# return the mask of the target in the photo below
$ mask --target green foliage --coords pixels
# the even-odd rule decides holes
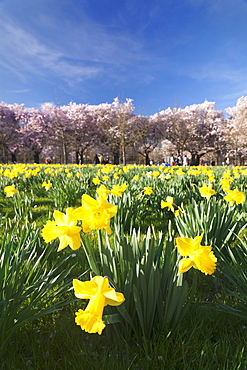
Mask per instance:
[[[179,235],[181,236],[193,238],[197,235],[204,233],[203,243],[207,243],[204,245],[216,246],[222,249],[224,245],[233,243],[237,235],[244,229],[246,222],[240,210],[241,205],[232,207],[223,200],[218,200],[212,197],[209,202],[205,200],[199,203],[193,200],[187,207],[183,208],[183,213],[181,217],[176,217],[175,222]]]
[[[108,322],[115,322],[120,321],[122,325],[118,325],[118,332],[125,338],[129,338],[134,334],[139,341],[145,341],[153,337],[159,332],[168,332],[173,329],[179,324],[185,313],[189,303],[188,296],[193,297],[195,286],[195,280],[193,284],[193,290],[189,295],[188,288],[188,284],[184,279],[182,274],[178,275],[177,271],[178,259],[177,250],[175,246],[171,234],[167,241],[162,233],[157,237],[153,236],[149,228],[144,237],[135,229],[131,229],[131,236],[127,236],[118,228],[115,228],[112,243],[112,247],[108,236],[104,240],[99,230],[99,262],[89,240],[85,240],[84,246],[92,271],[96,274],[107,276],[118,291],[121,291],[125,297],[125,303],[117,307],[119,315],[115,315],[113,319],[107,318]]]
[[[108,369],[116,366],[120,369],[212,369],[227,369],[232,370],[246,368],[245,329],[247,297],[246,292],[247,251],[246,226],[247,203],[231,206],[223,198],[225,194],[219,181],[227,171],[232,178],[231,187],[245,192],[247,181],[246,173],[240,169],[214,168],[215,181],[212,186],[217,193],[208,201],[200,196],[199,187],[208,182],[207,169],[200,168],[199,175],[189,173],[189,168],[183,168],[184,174],[179,175],[176,168],[159,170],[163,177],[151,175],[158,168],[152,167],[118,167],[34,166],[31,170],[23,169],[16,173],[2,170],[0,180],[2,198],[0,202],[1,222],[0,247],[0,346],[4,363],[3,368],[40,368]],[[94,233],[83,234],[84,253],[81,249],[72,254],[69,248],[60,253],[56,252],[58,240],[45,245],[40,236],[40,229],[56,208],[62,212],[67,207],[78,207],[83,193],[96,197],[97,186],[91,182],[96,175],[109,190],[115,184],[128,183],[127,190],[119,197],[110,194],[108,201],[118,206],[118,211],[112,223],[113,235],[104,237],[102,232]],[[71,276],[78,278],[85,271],[84,281],[89,279],[88,263],[92,274],[108,276],[112,286],[125,295],[125,303],[117,307],[106,306],[104,320],[108,324],[101,337],[84,333],[74,322],[74,312],[78,303],[71,290]],[[215,276],[206,276],[192,269],[185,274],[177,275],[178,255],[173,241],[177,234],[193,238],[204,233],[203,244],[212,246],[218,259]],[[171,210],[161,208],[161,200],[166,200],[166,196],[172,196],[176,205],[183,208],[183,215],[176,218]],[[7,198],[3,190],[5,186],[15,184],[19,192],[12,198]],[[42,185],[42,181],[52,181],[52,187],[47,192]],[[153,193],[148,195],[143,192],[145,186],[152,187]],[[132,179],[137,173],[140,180]],[[167,229],[171,222],[173,231]],[[103,180],[105,173],[110,179]],[[199,288],[194,295],[197,284]]]
[[[0,241],[0,253],[1,257],[0,262],[0,353],[3,353],[7,348],[12,337],[17,330],[24,325],[62,308],[68,305],[72,300],[66,296],[66,292],[71,288],[71,279],[69,279],[69,274],[72,267],[67,269],[67,262],[70,257],[62,258],[58,259],[56,264],[50,267],[48,261],[53,251],[50,246],[47,247],[42,244],[39,237],[40,230],[36,229],[35,225],[27,223],[22,225],[21,223],[11,226],[7,223],[2,225],[6,229]]]
[[[224,254],[222,250],[217,250],[220,258],[220,270],[223,275],[224,280],[226,285],[226,290],[229,295],[232,299],[231,305],[228,303],[218,304],[218,307],[222,310],[229,313],[236,315],[245,320],[247,320],[247,312],[246,308],[247,302],[247,239],[245,235],[240,239],[238,236],[234,248],[229,245],[225,247]]]

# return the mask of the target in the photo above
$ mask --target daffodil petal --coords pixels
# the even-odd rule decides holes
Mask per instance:
[[[90,299],[93,295],[97,293],[98,289],[98,287],[97,283],[91,280],[92,281],[87,281],[83,282],[77,279],[73,279],[73,287],[75,292],[75,296],[78,298],[83,299]]]
[[[176,239],[175,237],[176,244],[179,252],[181,256],[187,256],[194,251],[194,244],[192,243],[193,239],[185,237],[177,237]]]
[[[104,295],[106,299],[106,305],[117,306],[121,304],[125,301],[124,295],[121,293],[117,292],[116,293],[114,289],[111,289],[113,290],[106,293],[104,293]]]
[[[190,268],[195,267],[195,265],[193,261],[191,259],[187,258],[184,258],[179,261],[179,268],[178,273],[184,273],[190,269]]]

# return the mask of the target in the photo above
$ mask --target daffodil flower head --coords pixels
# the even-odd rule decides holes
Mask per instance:
[[[152,177],[156,178],[160,176],[160,172],[158,171],[153,171],[152,173]]]
[[[152,187],[144,187],[144,194],[149,195],[151,195],[153,192]]]
[[[185,171],[184,173],[182,169],[178,169],[176,172],[176,174],[177,174],[181,176],[185,174]]]
[[[82,282],[76,279],[73,280],[73,285],[76,297],[82,299],[89,299],[89,302],[85,310],[80,309],[76,312],[76,316],[75,321],[77,325],[81,326],[81,329],[89,333],[98,333],[100,336],[105,326],[106,326],[102,319],[104,307],[108,305],[117,306],[123,303],[125,299],[122,293],[116,292],[113,288],[109,287],[109,282],[107,277],[96,276],[90,281]]]
[[[213,274],[216,268],[217,259],[214,254],[210,246],[203,246],[200,244],[203,237],[203,234],[194,238],[195,239],[184,237],[178,237],[175,239],[178,250],[181,256],[189,258],[184,258],[179,261],[179,269],[178,273],[183,273],[187,271],[192,267],[199,270],[205,274]]]
[[[82,206],[74,210],[74,215],[77,219],[82,221],[83,232],[89,232],[93,230],[98,230],[105,229],[109,235],[110,233],[111,235],[110,220],[117,212],[117,206],[112,204],[108,203],[104,196],[100,196],[99,198],[95,199],[86,194],[82,195]]]
[[[228,195],[225,196],[224,199],[229,202],[232,207],[235,204],[233,203],[239,204],[244,203],[245,199],[245,195],[244,193],[239,191],[237,187],[236,189],[232,190],[228,190]]]
[[[122,195],[122,193],[126,190],[127,186],[127,185],[128,184],[124,183],[121,185],[113,185],[111,192],[111,193],[117,197]]]
[[[52,187],[52,183],[50,181],[46,182],[45,181],[42,183],[42,187],[45,187],[46,192],[47,191]]]
[[[174,211],[174,201],[173,197],[169,196],[167,196],[166,201],[161,200],[161,207],[162,209],[167,207],[169,211],[170,209],[173,213]]]
[[[47,243],[59,237],[60,242],[58,250],[59,251],[63,249],[69,245],[74,251],[80,247],[80,235],[81,227],[77,226],[77,220],[73,214],[73,208],[67,208],[65,214],[57,210],[54,211],[54,217],[55,221],[48,221],[42,230],[41,234],[45,241]]]
[[[15,185],[9,185],[11,186],[7,186],[4,188],[4,192],[5,192],[7,197],[13,197],[17,192],[18,194],[18,191],[15,187]]]
[[[211,197],[211,196],[215,194],[217,192],[213,189],[212,188],[212,184],[208,185],[208,187],[205,183],[203,186],[199,188],[200,193],[202,197],[205,197],[208,201]]]
[[[95,184],[93,185],[98,185],[101,181],[98,177],[96,177],[92,179],[92,182]]]
[[[98,195],[106,198],[107,200],[108,195],[111,191],[106,188],[106,186],[102,184],[101,186],[96,189],[96,191]]]

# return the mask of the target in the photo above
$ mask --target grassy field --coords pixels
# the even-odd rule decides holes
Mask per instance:
[[[247,276],[246,203],[247,167],[207,167],[175,168],[120,166],[1,165],[0,170],[0,220],[1,224],[0,239],[1,244],[0,275],[0,344],[2,369],[98,369],[162,369],[231,370],[247,368],[246,338],[247,322]],[[57,253],[60,237],[45,243],[42,233],[45,224],[55,220],[54,210],[65,213],[67,208],[77,209],[83,205],[81,198],[85,194],[96,199],[104,196],[108,203],[117,207],[117,213],[108,221],[113,233],[109,235],[103,230],[86,230],[83,217],[76,222],[80,230],[81,249],[71,250],[71,245]],[[88,281],[95,275],[108,276],[112,286],[125,295],[125,302],[118,307],[106,306],[104,311],[106,326],[101,335],[86,332],[75,324],[75,311],[86,308],[87,301],[75,298],[72,283],[73,278]],[[182,274],[178,273],[182,256],[178,253],[176,242],[178,236],[192,239],[202,234],[202,245],[209,245],[217,258],[216,270],[205,275],[198,266]],[[14,186],[13,195],[9,195],[6,186]]]

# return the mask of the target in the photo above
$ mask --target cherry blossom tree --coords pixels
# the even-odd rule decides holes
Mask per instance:
[[[226,135],[227,137],[228,147],[227,156],[232,156],[239,165],[243,163],[243,161],[247,154],[247,140],[246,142],[247,134],[247,96],[241,96],[237,101],[236,106],[227,108],[226,111],[229,116],[227,123]]]
[[[84,164],[84,154],[88,148],[90,148],[96,142],[98,129],[96,122],[96,117],[92,113],[92,112],[87,105],[72,103],[71,102],[67,108],[66,115],[69,121],[70,129],[71,127],[73,131],[73,135],[71,137],[71,147],[76,153],[76,164]]]
[[[44,103],[41,107],[41,111],[43,115],[47,117],[47,121],[46,130],[48,134],[49,140],[49,144],[60,148],[61,152],[61,160],[64,164],[68,163],[68,157],[70,146],[72,141],[73,133],[73,128],[70,124],[70,120],[67,114],[70,107],[67,105],[59,107],[54,105],[51,103]]]
[[[34,163],[40,163],[40,155],[43,149],[49,140],[49,134],[48,130],[49,124],[49,116],[44,113],[43,111],[38,109],[28,108],[23,113],[21,117],[21,126],[20,130],[22,135],[22,143],[23,147],[30,149],[33,154]]]
[[[127,99],[123,102],[120,102],[118,98],[115,98],[112,104],[105,103],[95,106],[89,106],[89,108],[95,116],[98,128],[98,139],[102,147],[109,151],[113,158],[113,164],[119,164],[121,153],[122,157],[123,164],[126,164],[126,150],[130,142],[130,128],[129,121],[133,114],[134,107],[131,99]]]
[[[19,118],[17,112],[22,111],[22,106],[16,104],[12,105],[2,102],[0,105],[0,154],[2,162],[8,162],[8,155],[11,154],[12,160],[14,163],[16,160],[16,156],[18,149],[18,145],[20,134]]]
[[[49,103],[43,104],[40,109],[25,109],[23,105],[0,103],[0,157],[3,162],[7,162],[9,157],[15,162],[17,154],[27,148],[34,158],[34,162],[39,163],[41,154],[50,153],[50,156],[56,157],[60,163],[67,163],[69,155],[75,153],[76,163],[83,163],[84,157],[92,147],[99,152],[113,156],[113,164],[119,164],[121,159],[125,165],[127,155],[137,153],[145,158],[145,163],[149,165],[150,155],[154,150],[158,153],[162,147],[162,143],[166,143],[166,154],[171,150],[179,155],[190,153],[192,165],[199,164],[200,158],[208,153],[216,159],[216,164],[220,163],[220,158],[230,156],[238,160],[238,164],[242,163],[247,154],[246,138],[247,134],[247,97],[242,96],[237,102],[236,106],[225,110],[230,118],[224,118],[222,111],[216,110],[215,103],[206,101],[201,104],[195,104],[184,107],[167,108],[149,117],[134,114],[134,106],[131,98],[121,102],[117,97],[110,103],[104,103],[97,105],[92,105],[71,103],[59,107]]]
[[[139,115],[132,117],[130,124],[132,131],[131,133],[132,137],[132,145],[134,150],[139,154],[145,158],[145,164],[148,165],[150,164],[150,153],[154,151],[154,150],[159,144],[162,138],[162,132],[159,120],[156,120],[154,116],[148,117]]]
[[[158,120],[162,123],[164,139],[169,140],[176,148],[178,156],[182,154],[185,150],[191,153],[191,165],[198,165],[202,156],[209,152],[213,152],[215,149],[214,144],[218,136],[219,130],[221,126],[223,118],[223,112],[215,109],[215,103],[206,101],[204,103],[191,105],[184,108],[169,108],[160,112],[153,116],[153,119]]]
[[[178,154],[183,153],[187,148],[190,136],[190,129],[189,131],[190,121],[188,115],[187,116],[182,108],[175,108],[171,109],[170,107],[165,110],[160,111],[160,112],[155,114],[151,117],[153,121],[157,122],[161,126],[161,130],[163,135],[163,139],[171,142],[175,149]]]

